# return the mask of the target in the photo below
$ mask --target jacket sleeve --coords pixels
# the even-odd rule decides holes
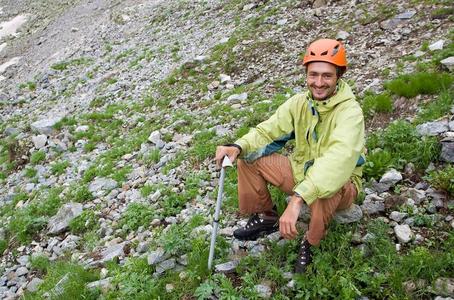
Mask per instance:
[[[282,148],[288,140],[294,138],[294,119],[293,115],[298,100],[297,96],[293,96],[280,106],[272,116],[267,120],[261,123],[251,130],[245,135],[236,141],[235,144],[239,145],[242,149],[241,155],[240,157],[249,161],[252,161],[260,157],[268,155]]]
[[[315,160],[313,165],[308,171],[303,181],[295,186],[294,191],[303,197],[308,205],[312,204],[317,198],[328,198],[335,194],[349,179],[356,165],[361,152],[364,146],[364,119],[360,106],[356,106],[343,108],[336,118],[336,126],[329,138],[329,143],[328,150],[321,156]]]

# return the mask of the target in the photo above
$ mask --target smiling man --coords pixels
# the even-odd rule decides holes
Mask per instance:
[[[232,144],[217,147],[215,160],[219,163],[226,154],[232,162],[238,157],[238,191],[240,212],[244,214],[252,214],[246,226],[235,231],[233,236],[242,240],[254,240],[264,234],[268,234],[278,230],[285,239],[295,239],[298,234],[296,223],[304,201],[309,207],[311,212],[311,218],[308,231],[304,234],[295,266],[295,272],[303,273],[312,261],[312,247],[317,246],[326,234],[326,229],[336,210],[346,209],[351,206],[361,186],[362,165],[364,164],[364,118],[360,107],[347,83],[341,79],[347,68],[345,48],[338,40],[322,39],[314,42],[309,46],[303,60],[306,71],[306,81],[308,89],[305,93],[295,95],[282,104],[272,116]],[[291,196],[284,212],[279,218],[267,187],[268,182]],[[291,139],[295,139],[295,146],[292,154],[289,158],[276,153]]]

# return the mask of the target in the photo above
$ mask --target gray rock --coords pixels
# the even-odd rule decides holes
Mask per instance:
[[[16,271],[16,275],[18,276],[22,276],[28,274],[28,272],[29,272],[27,268],[23,266],[19,267]]]
[[[139,253],[143,253],[147,252],[149,247],[149,243],[147,242],[140,242],[136,248],[136,251]]]
[[[32,130],[42,134],[49,135],[53,134],[53,126],[60,121],[64,117],[55,117],[53,118],[43,119],[35,122],[30,125]]]
[[[444,46],[444,40],[438,40],[438,41],[433,43],[430,45],[429,46],[429,50],[431,51],[442,50]]]
[[[419,205],[420,203],[426,199],[426,193],[422,190],[421,190],[414,188],[409,188],[405,193],[406,196],[414,200],[415,204]]]
[[[260,298],[262,298],[266,299],[270,298],[272,294],[272,290],[271,287],[265,284],[259,284],[254,287],[256,292],[257,292]]]
[[[103,279],[97,281],[91,282],[87,284],[87,288],[90,289],[99,289],[105,293],[113,288],[113,286],[111,282],[111,277]]]
[[[327,1],[325,0],[315,0],[312,5],[313,8],[315,9],[323,7],[327,5]]]
[[[156,130],[152,132],[148,138],[148,142],[149,141],[154,144],[156,145],[161,142],[161,135],[159,131],[160,130]]]
[[[147,257],[148,264],[152,266],[166,259],[165,252],[162,248],[157,248],[156,250],[151,252]]]
[[[5,135],[8,136],[18,135],[20,132],[20,130],[16,128],[10,127],[9,127],[5,129],[4,132]]]
[[[148,197],[148,198],[151,203],[157,202],[161,196],[161,192],[160,190],[156,190],[153,194]]]
[[[399,242],[404,244],[409,242],[412,238],[414,234],[413,233],[409,225],[405,224],[403,225],[397,225],[394,227],[394,231]]]
[[[47,136],[45,135],[37,135],[32,137],[32,141],[36,149],[40,149],[44,147],[46,145],[47,141]]]
[[[218,125],[214,127],[214,129],[216,133],[217,136],[225,136],[229,134],[230,130],[221,125]]]
[[[286,24],[288,20],[286,19],[282,19],[277,21],[277,25],[282,26]]]
[[[415,126],[418,133],[419,134],[423,136],[435,136],[445,132],[449,130],[448,124],[448,120],[444,119],[439,121],[429,122]]]
[[[257,5],[256,3],[251,3],[249,4],[248,4],[244,6],[243,7],[243,11],[248,11],[258,6]]]
[[[350,208],[336,212],[334,219],[339,223],[345,224],[349,223],[358,222],[363,216],[363,214],[360,206],[353,204]]]
[[[34,292],[38,291],[40,285],[42,284],[43,280],[39,278],[35,277],[28,283],[26,289],[30,292]]]
[[[249,254],[252,256],[258,256],[264,252],[265,252],[265,246],[261,244],[256,244],[258,245],[254,245],[249,251]]]
[[[389,216],[390,219],[396,221],[396,222],[400,222],[409,214],[405,213],[402,213],[397,211],[393,211]]]
[[[174,268],[175,268],[176,264],[175,260],[176,259],[172,258],[162,262],[157,265],[155,273],[152,275],[156,277],[159,276],[165,272]]]
[[[222,264],[215,265],[215,271],[218,273],[223,273],[225,274],[234,272],[239,263],[239,261],[235,260],[234,261],[230,261]]]
[[[392,30],[394,29],[400,24],[406,20],[411,18],[415,15],[416,11],[412,10],[410,11],[408,11],[395,16],[394,18],[386,20],[380,23],[380,27],[385,30]]]
[[[97,177],[94,181],[90,183],[89,187],[89,191],[93,193],[97,193],[101,191],[109,191],[114,189],[117,187],[117,183],[115,180],[108,178]]]
[[[56,215],[49,219],[48,224],[48,234],[58,234],[64,232],[68,228],[70,221],[77,217],[82,213],[83,207],[81,203],[66,203],[61,207]]]
[[[103,251],[102,250],[101,257],[102,255],[101,261],[102,263],[113,260],[114,259],[120,256],[124,256],[124,248],[126,244],[126,242],[124,242],[122,243],[113,245],[107,248]]]
[[[439,295],[444,296],[450,297],[454,297],[454,278],[439,278],[435,281],[434,288],[434,292]]]
[[[450,56],[450,57],[444,59],[439,62],[444,66],[450,71],[454,71],[454,56]]]
[[[361,206],[362,211],[367,214],[370,215],[376,214],[384,211],[385,210],[384,201],[364,201],[362,205]]]
[[[453,163],[454,161],[454,139],[450,138],[446,138],[441,141],[441,143],[442,147],[440,157],[443,160],[447,162]]]

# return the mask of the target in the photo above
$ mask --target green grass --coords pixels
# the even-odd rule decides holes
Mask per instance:
[[[51,173],[58,176],[64,173],[65,173],[65,171],[69,165],[69,161],[65,160],[66,161],[61,161],[51,164]]]
[[[25,176],[29,178],[34,178],[37,174],[38,171],[35,168],[31,167],[27,167],[25,170]]]
[[[365,96],[361,104],[365,117],[368,118],[372,117],[376,113],[387,113],[392,112],[393,108],[393,102],[389,94],[383,93],[385,94],[379,94],[369,93],[365,95]]]
[[[74,59],[69,61],[63,61],[52,65],[51,68],[58,71],[62,71],[67,69],[68,67],[73,66],[86,65],[90,64],[93,60],[94,59],[81,57],[81,58]]]
[[[391,81],[385,82],[385,88],[394,94],[408,98],[412,98],[420,94],[436,94],[441,92],[449,88],[454,81],[454,77],[449,74],[445,73],[433,73],[422,72],[418,73],[402,75]]]
[[[41,150],[34,152],[30,157],[30,162],[34,165],[36,165],[42,162],[46,159],[46,153]]]
[[[89,190],[87,185],[83,184],[75,184],[71,186],[69,191],[67,195],[66,196],[66,200],[69,202],[73,202],[84,203],[90,201],[94,199],[94,197],[90,191]]]
[[[414,123],[419,124],[435,120],[448,114],[454,104],[454,94],[450,89],[449,91],[445,91],[441,93],[432,101],[422,106],[421,111],[417,115]]]

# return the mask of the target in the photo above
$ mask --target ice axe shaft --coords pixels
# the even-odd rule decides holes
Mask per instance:
[[[214,216],[213,221],[213,226],[211,238],[210,248],[208,262],[208,269],[211,270],[213,261],[217,233],[219,225],[219,218],[221,206],[224,187],[225,168],[233,165],[227,156],[225,156],[222,163],[222,166],[220,175],[218,192]]]

